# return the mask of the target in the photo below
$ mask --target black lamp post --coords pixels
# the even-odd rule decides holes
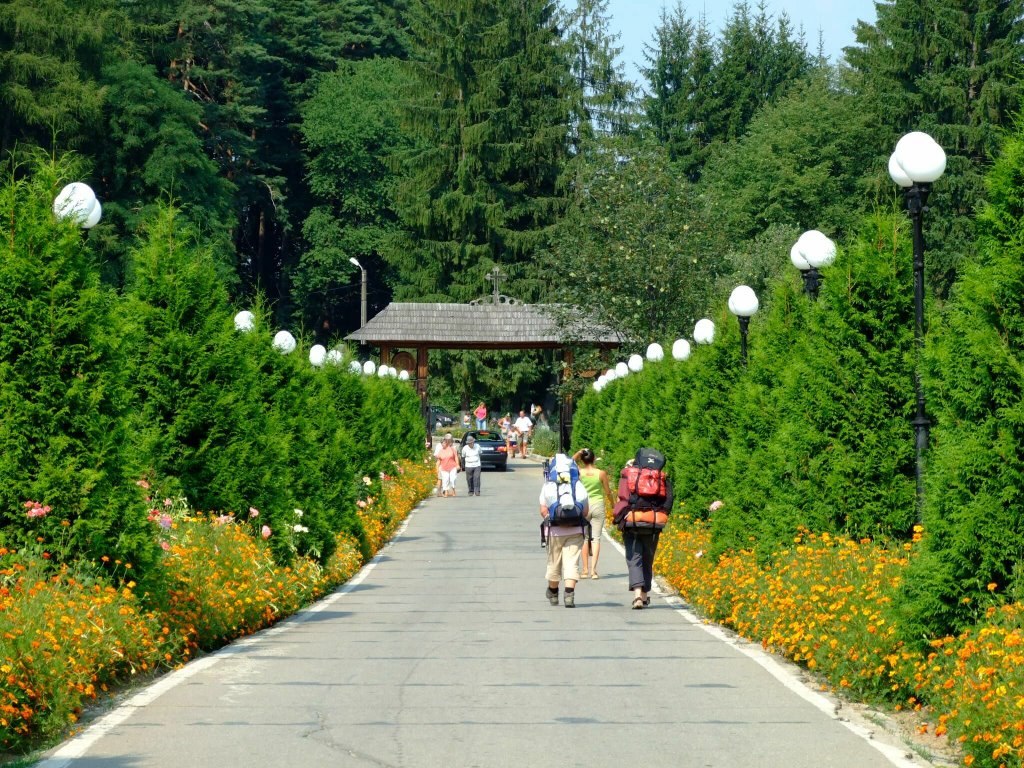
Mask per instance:
[[[916,467],[917,521],[922,521],[924,496],[923,485],[924,453],[927,449],[930,421],[927,415],[921,375],[921,358],[924,341],[924,258],[923,215],[926,210],[932,183],[945,171],[946,159],[944,151],[929,135],[921,132],[912,132],[901,138],[889,160],[888,169],[893,180],[903,188],[908,212],[912,221],[916,359],[914,377],[916,413],[912,423],[915,427]]]
[[[835,261],[836,247],[834,242],[818,230],[810,230],[803,233],[791,249],[790,255],[791,261],[801,272],[804,282],[804,290],[812,300],[816,301],[821,283],[821,276],[817,268],[829,266]]]
[[[754,291],[748,286],[742,285],[735,288],[731,293],[728,303],[729,311],[736,316],[739,322],[741,337],[741,359],[744,367],[747,363],[747,340],[749,321],[759,308],[759,302]]]

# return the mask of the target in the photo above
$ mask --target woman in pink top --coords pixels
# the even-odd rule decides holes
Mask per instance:
[[[438,471],[442,484],[442,496],[456,496],[455,484],[459,468],[458,453],[453,444],[453,439],[450,434],[446,434],[443,440],[442,445],[435,454],[438,464]]]
[[[476,420],[476,428],[480,430],[486,429],[488,412],[484,402],[481,401],[475,410],[474,413]]]

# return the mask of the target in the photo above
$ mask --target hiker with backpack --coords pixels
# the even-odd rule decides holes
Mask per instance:
[[[575,462],[564,454],[558,453],[552,460],[540,493],[541,538],[542,546],[546,544],[548,550],[546,572],[547,584],[546,595],[551,605],[559,605],[559,583],[564,583],[564,605],[568,608],[575,608],[575,586],[579,578],[578,563],[581,549],[590,529],[589,501],[587,491],[579,477],[579,470]]]
[[[658,451],[650,448],[640,448],[635,456],[621,472],[618,487],[618,500],[615,505],[613,520],[622,533],[629,576],[629,588],[634,594],[632,609],[641,609],[649,605],[653,579],[653,567],[660,534],[666,523],[673,504],[672,485],[664,470],[666,457]]]

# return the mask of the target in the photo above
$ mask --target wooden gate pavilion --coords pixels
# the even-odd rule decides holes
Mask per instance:
[[[618,336],[608,331],[575,329],[569,334],[558,326],[551,306],[522,304],[497,294],[491,302],[478,301],[467,304],[443,303],[391,303],[359,330],[347,336],[347,340],[377,347],[380,353],[380,363],[407,370],[419,396],[428,439],[431,433],[428,394],[428,351],[434,349],[505,350],[530,349],[561,349],[563,353],[563,377],[573,376],[572,346],[591,346],[601,349],[614,349],[620,345]],[[572,403],[570,398],[560,402],[559,437],[563,447],[569,445],[572,422]]]

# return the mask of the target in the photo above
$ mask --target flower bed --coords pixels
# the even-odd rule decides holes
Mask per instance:
[[[140,672],[178,667],[195,656],[271,625],[336,588],[350,578],[363,563],[358,544],[350,535],[338,534],[336,552],[323,566],[301,556],[289,567],[275,565],[267,540],[252,534],[251,520],[237,521],[229,515],[162,514],[152,520],[164,552],[162,573],[139,595],[135,582],[125,578],[123,587],[116,589],[91,566],[55,568],[44,554],[0,550],[0,743],[6,750],[23,751],[64,734],[90,702]],[[394,476],[381,476],[366,486],[372,501],[359,510],[374,552],[383,545],[418,502],[428,495],[434,479],[432,467],[423,463],[397,462]],[[127,575],[131,564],[115,563]]]
[[[788,548],[760,563],[752,552],[733,553],[713,562],[704,556],[711,542],[707,523],[686,520],[680,514],[662,536],[655,568],[698,613],[815,671],[835,689],[861,700],[920,710],[928,723],[920,727],[939,736],[946,734],[961,744],[965,766],[1020,766],[1024,760],[1024,632],[1019,605],[989,609],[986,620],[972,631],[933,641],[932,651],[925,656],[901,642],[892,601],[915,546],[911,542],[893,550],[868,541],[852,541],[804,533]],[[921,540],[918,528],[913,541]]]

